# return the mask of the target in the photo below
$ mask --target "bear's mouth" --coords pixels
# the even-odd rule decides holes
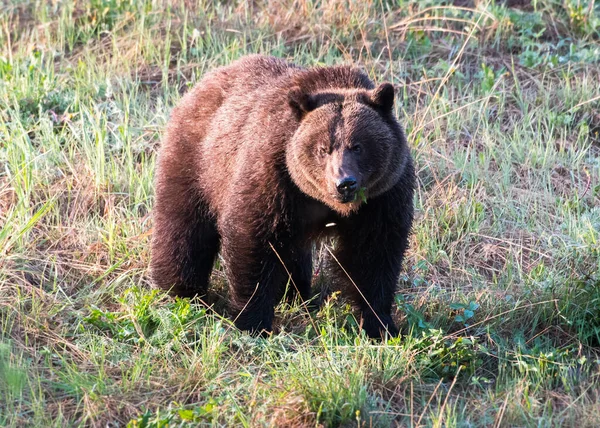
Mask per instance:
[[[351,192],[353,193],[347,193],[342,195],[336,196],[338,197],[336,199],[340,202],[344,204],[349,203],[356,201],[357,198],[355,197],[357,196],[356,192]]]
[[[334,199],[339,203],[346,204],[350,204],[360,202],[361,198],[358,191],[350,191],[352,192],[337,193],[332,195],[333,199]]]
[[[355,203],[366,203],[367,198],[366,193],[366,187],[360,187],[349,191],[343,192],[339,192],[333,195],[335,199],[339,202],[344,204]]]

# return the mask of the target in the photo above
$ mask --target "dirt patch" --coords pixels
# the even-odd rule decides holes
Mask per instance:
[[[484,233],[477,235],[479,242],[470,245],[467,254],[467,259],[470,260],[469,264],[475,268],[481,275],[490,280],[501,276],[509,264],[513,263],[520,266],[521,271],[527,273],[534,267],[550,257],[539,250],[536,237],[522,232],[516,232],[508,233],[504,236],[500,237],[489,236]]]
[[[533,10],[533,6],[531,0],[499,0],[495,3],[499,4],[503,4],[509,8],[514,8],[529,11]],[[475,0],[456,0],[452,1],[453,6],[462,7],[475,7],[478,2]]]
[[[561,165],[556,165],[551,172],[551,179],[552,189],[555,194],[563,198],[571,198],[576,194],[580,199],[584,199],[587,196],[593,196],[590,192],[592,183],[597,182],[597,177],[593,177],[591,172],[587,170],[571,170]]]
[[[16,204],[17,198],[16,194],[7,177],[0,177],[0,226],[2,226],[6,220],[5,216],[6,216],[10,209]]]
[[[497,3],[503,4],[507,7],[509,8],[513,8],[520,9],[526,11],[533,11],[534,9],[531,0],[502,0]]]

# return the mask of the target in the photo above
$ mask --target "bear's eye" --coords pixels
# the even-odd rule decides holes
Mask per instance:
[[[319,147],[317,150],[317,152],[318,156],[323,157],[325,157],[326,156],[328,151],[327,150],[325,147]]]
[[[362,151],[362,147],[358,144],[351,147],[350,148],[351,151],[355,153],[360,153]]]

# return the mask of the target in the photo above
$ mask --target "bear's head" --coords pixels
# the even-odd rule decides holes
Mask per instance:
[[[408,149],[403,131],[394,115],[394,87],[388,83],[384,83],[373,89],[356,88],[323,90],[311,92],[295,87],[290,90],[288,96],[289,105],[299,122],[286,152],[286,163],[292,179],[302,192],[322,202],[340,214],[345,216],[357,210],[362,203],[387,191],[397,183],[408,161]]]

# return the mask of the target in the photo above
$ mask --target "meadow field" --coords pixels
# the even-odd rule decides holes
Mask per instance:
[[[317,426],[502,427],[600,426],[600,2],[589,0],[386,0],[259,0],[253,1],[169,0],[1,0],[0,5],[0,426],[17,427]],[[276,310],[277,333],[263,339],[238,331],[226,315],[227,283],[219,261],[211,279],[213,294],[204,302],[175,299],[152,287],[148,274],[156,153],[172,106],[205,72],[250,53],[272,54],[308,66],[348,63],[360,66],[377,82],[392,81],[397,87],[397,114],[406,131],[417,168],[416,220],[393,312],[402,336],[383,342],[370,340],[360,331],[354,311],[338,292],[326,297],[319,312],[308,313],[300,304],[280,304]],[[328,275],[318,275],[315,287],[327,289]]]

